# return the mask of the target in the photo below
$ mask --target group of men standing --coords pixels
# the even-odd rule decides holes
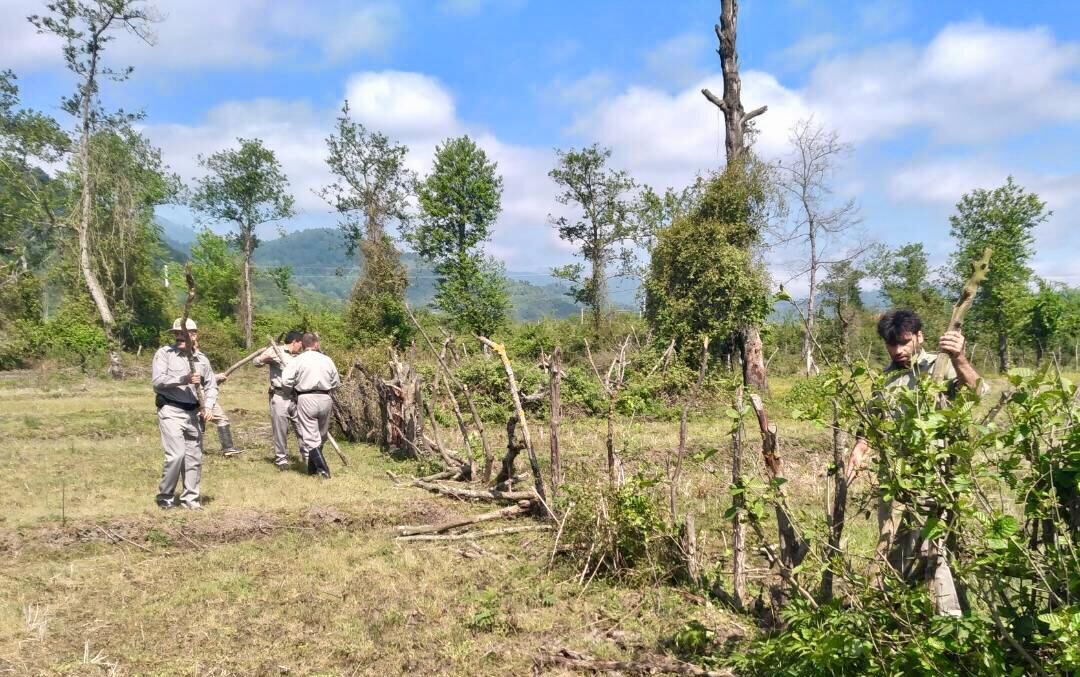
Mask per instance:
[[[204,432],[206,423],[217,422],[223,453],[228,456],[240,453],[233,445],[228,420],[218,402],[219,386],[226,378],[216,377],[207,356],[199,350],[197,325],[194,321],[177,319],[172,326],[174,344],[161,347],[154,355],[152,366],[152,382],[165,461],[156,499],[158,507],[167,509],[179,506],[190,509],[201,509],[200,490]],[[269,406],[275,465],[281,470],[288,469],[287,438],[290,426],[294,427],[300,442],[300,455],[309,473],[329,480],[330,471],[321,450],[327,438],[332,405],[331,392],[342,384],[334,362],[320,351],[319,337],[315,334],[292,331],[286,334],[283,346],[272,345],[253,359],[253,365],[269,367]],[[182,480],[182,490],[178,498],[175,493]]]

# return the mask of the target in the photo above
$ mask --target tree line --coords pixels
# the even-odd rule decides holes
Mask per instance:
[[[971,342],[993,350],[1003,372],[1018,349],[1062,359],[1080,340],[1076,290],[1036,277],[1031,270],[1034,231],[1049,215],[1044,202],[1011,180],[993,190],[975,189],[961,198],[949,223],[955,247],[947,265],[934,275],[921,242],[888,249],[859,237],[860,211],[855,201],[834,198],[835,175],[851,150],[833,131],[811,119],[798,122],[791,132],[790,154],[779,162],[765,162],[753,153],[753,120],[763,109],[746,114],[726,167],[660,193],[613,165],[611,150],[596,144],[556,151],[550,175],[561,211],[548,217],[552,228],[577,251],[579,262],[552,271],[570,284],[570,296],[589,311],[591,331],[601,332],[611,316],[608,288],[612,276],[635,277],[641,282],[643,314],[657,341],[698,344],[703,336],[713,337],[713,352],[764,362],[746,353],[746,332],[764,327],[769,345],[793,352],[785,336],[799,334],[799,372],[815,374],[821,350],[849,353],[868,323],[862,291],[873,280],[887,304],[913,308],[925,317],[930,336],[942,326],[950,297],[979,251],[993,245],[992,271],[974,307]],[[142,0],[82,0],[46,5],[48,12],[28,18],[38,31],[60,37],[74,92],[60,102],[67,121],[21,106],[15,73],[0,72],[0,306],[7,346],[0,364],[9,367],[41,354],[47,345],[81,354],[104,351],[118,370],[120,351],[155,345],[176,304],[163,272],[168,260],[153,212],[163,204],[186,204],[202,223],[225,226],[228,240],[204,231],[192,252],[204,315],[225,325],[235,318],[236,342],[250,349],[258,334],[253,259],[260,230],[295,216],[295,199],[275,151],[254,137],[199,159],[202,174],[188,187],[169,169],[157,148],[136,127],[143,114],[103,108],[101,86],[125,81],[133,69],[110,65],[108,45],[123,30],[151,43],[156,12]],[[351,344],[411,343],[414,332],[405,312],[406,272],[399,249],[403,242],[434,267],[437,276],[434,306],[459,331],[490,336],[508,327],[510,302],[502,264],[483,251],[501,212],[503,183],[496,163],[468,136],[447,139],[436,148],[430,173],[421,178],[405,166],[409,148],[353,118],[346,101],[326,142],[326,162],[333,179],[317,193],[335,211],[350,252],[360,252],[361,272],[342,317],[326,318]],[[804,300],[776,290],[766,264],[795,249],[801,254],[794,277],[808,283]],[[261,270],[297,314],[305,315],[289,270]],[[771,310],[790,301],[799,321],[766,325]],[[43,308],[45,291],[59,292],[60,306]]]

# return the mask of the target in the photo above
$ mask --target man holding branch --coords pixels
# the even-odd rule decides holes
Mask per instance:
[[[296,414],[296,407],[292,390],[283,384],[282,377],[284,369],[302,349],[302,332],[290,331],[285,335],[284,344],[280,350],[271,345],[252,361],[256,367],[268,366],[269,380],[269,406],[275,466],[280,470],[286,470],[288,466],[287,438],[290,425]],[[305,463],[307,459],[301,447],[301,454]]]
[[[160,433],[165,456],[163,474],[156,499],[157,505],[164,510],[178,506],[175,491],[182,475],[183,489],[178,504],[189,509],[201,509],[200,492],[203,432],[205,423],[214,421],[213,410],[217,402],[218,388],[212,368],[206,355],[198,350],[196,322],[183,318],[175,321],[172,327],[175,344],[162,347],[155,353],[152,364],[152,383],[158,415]]]
[[[317,474],[326,479],[330,477],[329,469],[322,454],[322,447],[328,436],[329,421],[332,411],[331,391],[341,385],[339,374],[332,359],[321,353],[318,337],[312,333],[305,333],[302,337],[303,352],[287,364],[282,375],[282,386],[293,389],[296,397],[297,424],[301,438],[302,452],[306,452],[308,460],[308,474]]]

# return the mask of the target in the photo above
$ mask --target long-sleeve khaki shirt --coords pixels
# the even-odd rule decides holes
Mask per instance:
[[[187,356],[173,345],[160,347],[154,355],[152,366],[152,384],[154,391],[169,400],[186,404],[196,404],[198,401],[194,385],[184,385],[191,372]],[[211,409],[217,401],[218,393],[216,378],[208,359],[201,351],[196,351],[194,356],[196,372],[201,375],[206,409]]]
[[[265,351],[253,360],[253,364],[257,367],[268,366],[269,372],[269,380],[271,388],[277,390],[283,388],[282,378],[284,367],[296,358],[283,348],[279,347],[284,362],[281,361],[272,346]]]
[[[317,350],[307,350],[288,362],[283,372],[282,379],[282,386],[292,388],[299,394],[311,391],[328,391],[336,388],[341,385],[339,374],[332,359]]]

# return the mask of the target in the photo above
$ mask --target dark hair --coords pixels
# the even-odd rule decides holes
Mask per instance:
[[[313,348],[318,344],[319,340],[317,335],[313,333],[308,332],[303,334],[301,339],[303,347],[306,349]]]
[[[285,336],[284,341],[286,344],[290,344],[296,341],[302,341],[303,333],[299,331],[294,330],[288,332]]]
[[[913,311],[909,309],[894,309],[883,314],[877,324],[877,332],[887,345],[896,346],[904,342],[900,339],[902,334],[907,333],[914,334],[922,330],[922,322],[919,316]]]

